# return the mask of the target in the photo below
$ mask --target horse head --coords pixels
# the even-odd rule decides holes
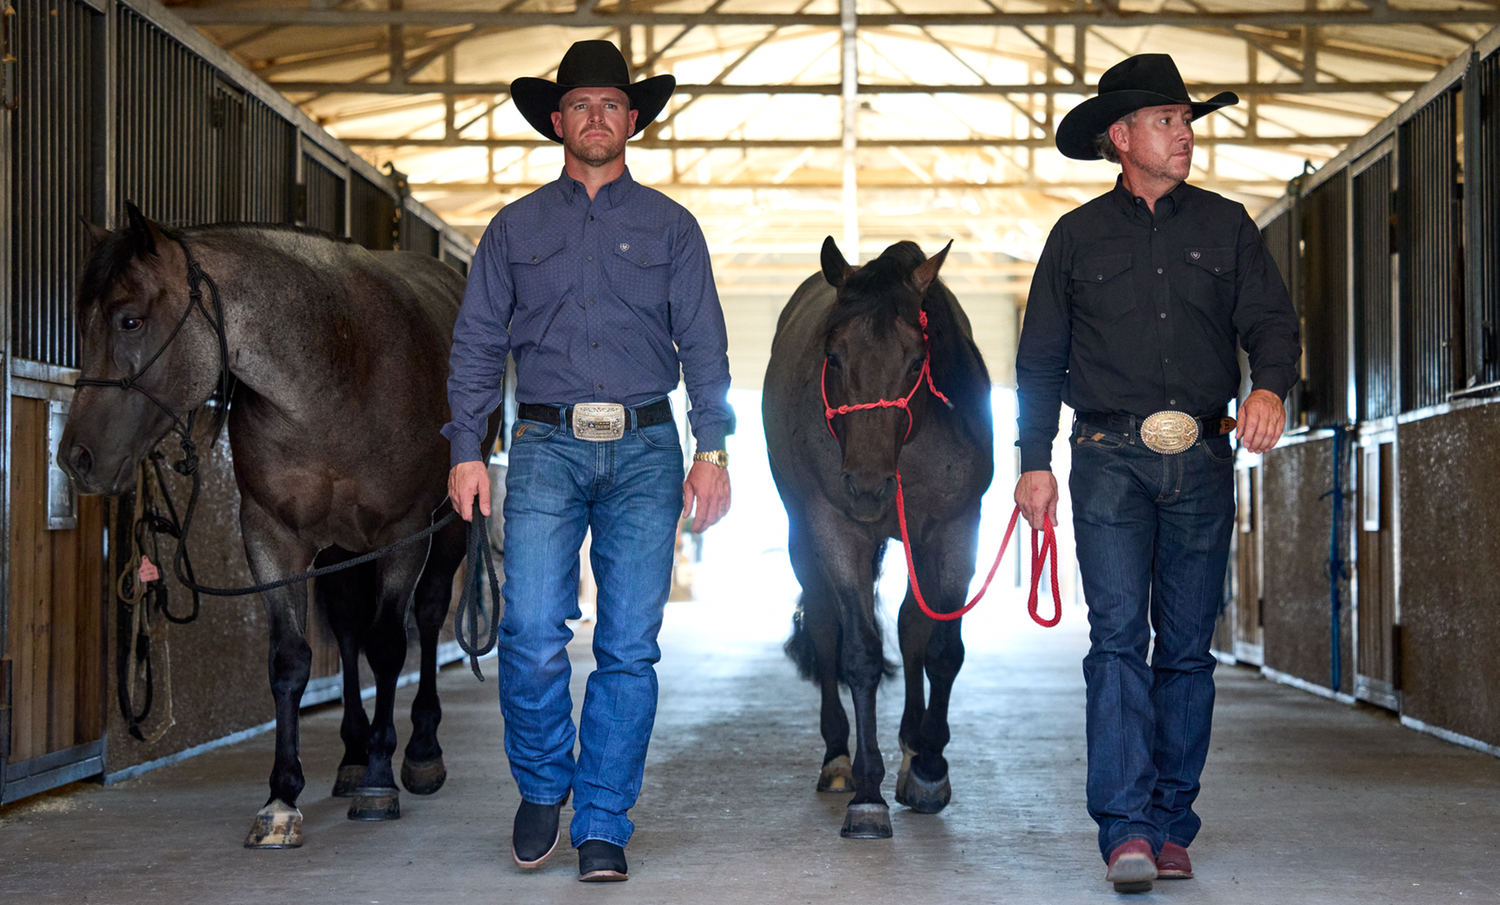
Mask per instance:
[[[841,486],[845,513],[857,522],[877,522],[887,515],[895,501],[898,459],[902,446],[919,432],[930,393],[922,388],[928,377],[928,348],[923,325],[923,299],[935,281],[951,244],[929,259],[911,241],[891,245],[881,256],[858,269],[849,266],[831,236],[823,244],[821,259],[824,278],[836,290],[836,301],[828,316],[824,345],[823,390],[830,411],[829,424],[842,448]]]
[[[77,298],[77,316],[82,342],[82,374],[61,441],[58,462],[83,493],[120,494],[134,487],[136,463],[143,459],[170,428],[181,423],[181,416],[205,404],[218,384],[220,372],[218,335],[204,317],[191,317],[194,304],[189,292],[188,253],[179,238],[144,217],[134,204],[127,202],[128,225],[114,232],[88,224],[95,245],[85,263]]]

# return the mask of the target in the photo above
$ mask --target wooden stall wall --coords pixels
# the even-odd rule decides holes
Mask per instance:
[[[98,498],[80,499],[73,528],[49,529],[48,493],[48,424],[52,400],[14,396],[11,401],[9,592],[9,629],[3,664],[6,675],[9,731],[0,741],[5,757],[4,800],[9,801],[71,778],[99,772],[104,746],[104,620],[102,577],[104,501]]]
[[[1495,468],[1495,451],[1500,440],[1500,406],[1483,405],[1404,424],[1398,434],[1399,458],[1402,464],[1400,504],[1401,546],[1401,681],[1403,718],[1500,748],[1500,587],[1500,561],[1494,543],[1500,532],[1500,469]]]

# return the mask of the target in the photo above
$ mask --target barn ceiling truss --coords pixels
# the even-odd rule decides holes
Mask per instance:
[[[968,277],[974,288],[1012,295],[1029,270],[992,264],[1033,258],[1054,217],[1107,187],[1115,172],[1105,164],[1068,162],[1052,148],[1056,122],[1093,90],[1100,73],[1132,52],[1171,52],[1196,96],[1235,91],[1242,103],[1200,123],[1194,181],[1243,200],[1253,211],[1283,192],[1288,179],[1331,158],[1500,22],[1499,0],[843,0],[187,0],[169,5],[362,154],[405,175],[418,198],[475,236],[500,206],[557,176],[558,147],[532,132],[510,103],[508,82],[521,75],[549,75],[572,40],[607,37],[622,46],[638,75],[675,74],[680,85],[667,111],[632,144],[631,167],[638,178],[672,193],[699,214],[730,292],[777,294],[805,272],[823,234],[835,234],[868,256],[898,236],[914,237],[927,248],[955,238],[958,258],[989,267]]]

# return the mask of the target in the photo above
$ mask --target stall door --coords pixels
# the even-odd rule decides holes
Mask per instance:
[[[1355,697],[1391,710],[1400,709],[1399,630],[1396,617],[1395,532],[1391,515],[1394,501],[1393,441],[1362,445],[1359,458],[1359,528],[1356,538],[1356,567],[1357,571]]]
[[[1234,602],[1233,653],[1236,660],[1255,665],[1264,665],[1262,609],[1263,564],[1259,514],[1261,507],[1261,465],[1245,464],[1237,468],[1237,532],[1235,547],[1236,592]]]

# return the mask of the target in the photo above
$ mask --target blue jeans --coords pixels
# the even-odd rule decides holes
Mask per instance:
[[[1203,439],[1181,454],[1161,455],[1146,448],[1130,425],[1111,418],[1109,424],[1074,422],[1070,486],[1080,572],[1089,610],[1091,648],[1083,663],[1087,689],[1087,799],[1089,814],[1097,821],[1102,856],[1126,840],[1144,839],[1158,852],[1165,840],[1189,846],[1202,824],[1192,809],[1209,744],[1214,694],[1211,639],[1224,596],[1228,552],[1235,511],[1232,449],[1227,435]],[[1153,628],[1156,642],[1147,663]]]
[[[626,814],[638,797],[659,692],[654,666],[661,656],[657,638],[670,585],[676,527],[682,506],[683,456],[675,423],[628,429],[620,440],[599,442],[575,439],[570,427],[519,421],[509,455],[505,504],[505,605],[499,636],[500,700],[505,723],[505,750],[522,799],[539,804],[561,803],[572,791],[575,813],[569,832],[574,846],[595,838],[626,846],[634,828]],[[587,529],[592,529],[591,561],[598,586],[598,608],[593,640],[596,670],[590,675],[576,737],[580,750],[575,763],[568,644],[573,635],[564,620],[578,617],[579,552]]]

